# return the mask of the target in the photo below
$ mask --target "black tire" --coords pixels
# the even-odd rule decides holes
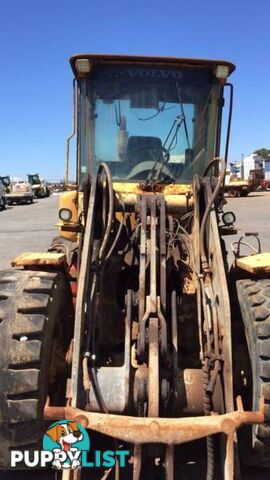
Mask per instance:
[[[251,465],[257,465],[261,467],[270,467],[270,279],[244,279],[236,282],[240,310],[245,330],[252,372],[252,410],[259,410],[260,406],[259,402],[261,392],[264,397],[265,405],[265,412],[266,424],[252,425],[252,434],[250,437],[250,452],[245,451],[244,462]]]
[[[3,211],[6,207],[6,203],[7,204],[6,200],[3,196],[2,199],[1,211],[2,209]]]
[[[235,189],[230,189],[228,192],[228,196],[231,198],[235,198],[239,196],[239,192]]]
[[[265,190],[268,191],[270,191],[270,183],[267,183],[265,186]]]
[[[65,396],[66,380],[69,375],[69,368],[65,362],[65,355],[68,349],[73,332],[72,323],[73,316],[72,305],[72,298],[69,283],[64,274],[58,273],[31,271],[16,271],[8,270],[0,273],[0,424],[0,468],[9,469],[11,449],[31,450],[37,448],[45,430],[45,424],[43,418],[44,405],[48,394],[52,405],[65,403]]]
[[[41,190],[39,188],[36,192],[36,195],[35,195],[37,199],[39,199],[43,198],[43,195]]]
[[[249,192],[247,191],[249,190],[241,190],[240,195],[242,197],[247,197]]]

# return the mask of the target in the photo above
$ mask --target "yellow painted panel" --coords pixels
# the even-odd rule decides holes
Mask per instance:
[[[64,253],[48,252],[36,252],[34,253],[24,253],[15,258],[11,263],[12,266],[21,266],[42,265],[52,265],[57,266],[66,264],[66,256]]]
[[[78,219],[78,194],[77,190],[72,190],[74,191],[68,191],[61,194],[59,204],[59,210],[63,208],[65,208],[70,209],[72,213],[71,222],[72,223],[76,223]],[[77,233],[75,232],[63,231],[60,226],[60,236],[70,241],[75,242],[77,241]],[[64,223],[60,221],[61,225],[62,224]]]
[[[241,258],[236,260],[236,266],[251,273],[268,272],[270,272],[270,253],[266,252],[264,253],[258,254],[246,257]]]
[[[192,189],[191,185],[187,184],[175,184],[165,185],[162,188],[160,193],[162,193],[166,196],[167,195],[184,195],[187,193],[191,193]],[[118,182],[114,182],[113,185],[114,190],[121,193],[131,193],[136,194],[143,193],[143,191],[140,187],[140,184],[138,183]]]

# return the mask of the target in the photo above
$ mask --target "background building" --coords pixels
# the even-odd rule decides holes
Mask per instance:
[[[248,179],[251,170],[264,168],[265,164],[265,159],[261,156],[257,154],[253,153],[243,159],[243,170],[242,168],[243,173],[243,177],[244,179]],[[269,164],[269,169],[270,169],[270,165]],[[269,171],[270,174],[270,170]]]

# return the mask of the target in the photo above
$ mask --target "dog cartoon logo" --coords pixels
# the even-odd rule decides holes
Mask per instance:
[[[54,459],[52,463],[52,467],[58,469],[75,469],[81,467],[81,455],[82,451],[88,451],[90,447],[90,440],[87,431],[79,424],[75,422],[63,420],[55,423],[49,427],[43,438],[43,450],[52,451],[54,455]]]

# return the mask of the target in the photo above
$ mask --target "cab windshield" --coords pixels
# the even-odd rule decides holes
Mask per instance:
[[[33,175],[28,175],[28,181],[33,184],[35,185],[36,184],[40,184],[40,180],[39,175],[35,174]]]
[[[95,67],[81,89],[82,106],[81,111],[81,162],[80,167],[82,175],[89,171],[94,173],[102,161],[109,164],[114,181],[139,181],[152,180],[181,183],[190,183],[195,173],[202,174],[209,160],[213,157],[219,86],[211,72],[203,69],[156,66],[132,65]]]

